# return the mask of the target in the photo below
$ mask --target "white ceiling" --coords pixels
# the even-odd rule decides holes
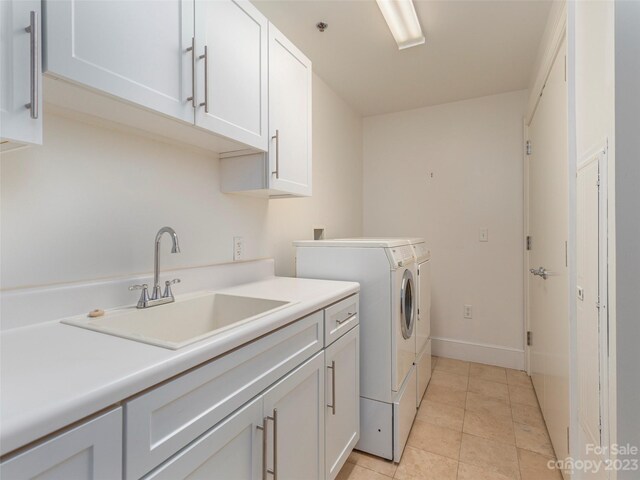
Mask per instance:
[[[399,51],[393,38],[374,0],[255,0],[254,4],[313,61],[313,70],[322,78],[345,100],[365,116],[409,109],[528,88],[539,44],[551,5],[550,1],[505,0],[501,1],[451,0],[443,1],[413,0],[427,40],[425,45]],[[321,20],[330,24],[323,34],[314,25]]]

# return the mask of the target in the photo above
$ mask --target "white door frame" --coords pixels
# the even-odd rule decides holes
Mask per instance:
[[[529,253],[527,241],[529,233],[529,157],[527,151],[527,147],[529,140],[529,128],[527,123],[527,119],[523,119],[523,136],[524,140],[523,151],[523,215],[523,246],[524,250],[523,261],[523,300],[523,309],[524,329],[523,334],[524,368],[528,375],[531,376],[530,357],[530,349],[527,341],[530,328],[529,307],[529,283],[530,279],[529,266]]]

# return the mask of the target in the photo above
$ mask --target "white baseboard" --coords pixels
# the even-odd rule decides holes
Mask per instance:
[[[432,337],[432,354],[438,356],[510,368],[520,370],[524,370],[524,350],[496,345],[476,343],[448,338]]]

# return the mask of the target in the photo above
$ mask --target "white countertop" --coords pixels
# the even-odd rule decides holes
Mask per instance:
[[[291,306],[178,350],[171,350],[52,321],[6,331],[0,334],[0,454],[5,454],[131,396],[171,377],[280,327],[320,309],[329,304],[359,291],[358,283],[278,277],[216,291],[298,302]]]

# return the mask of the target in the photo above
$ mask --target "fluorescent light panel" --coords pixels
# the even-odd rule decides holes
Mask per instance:
[[[412,0],[376,0],[379,7],[385,19],[400,50],[419,45],[424,44],[425,40]]]

